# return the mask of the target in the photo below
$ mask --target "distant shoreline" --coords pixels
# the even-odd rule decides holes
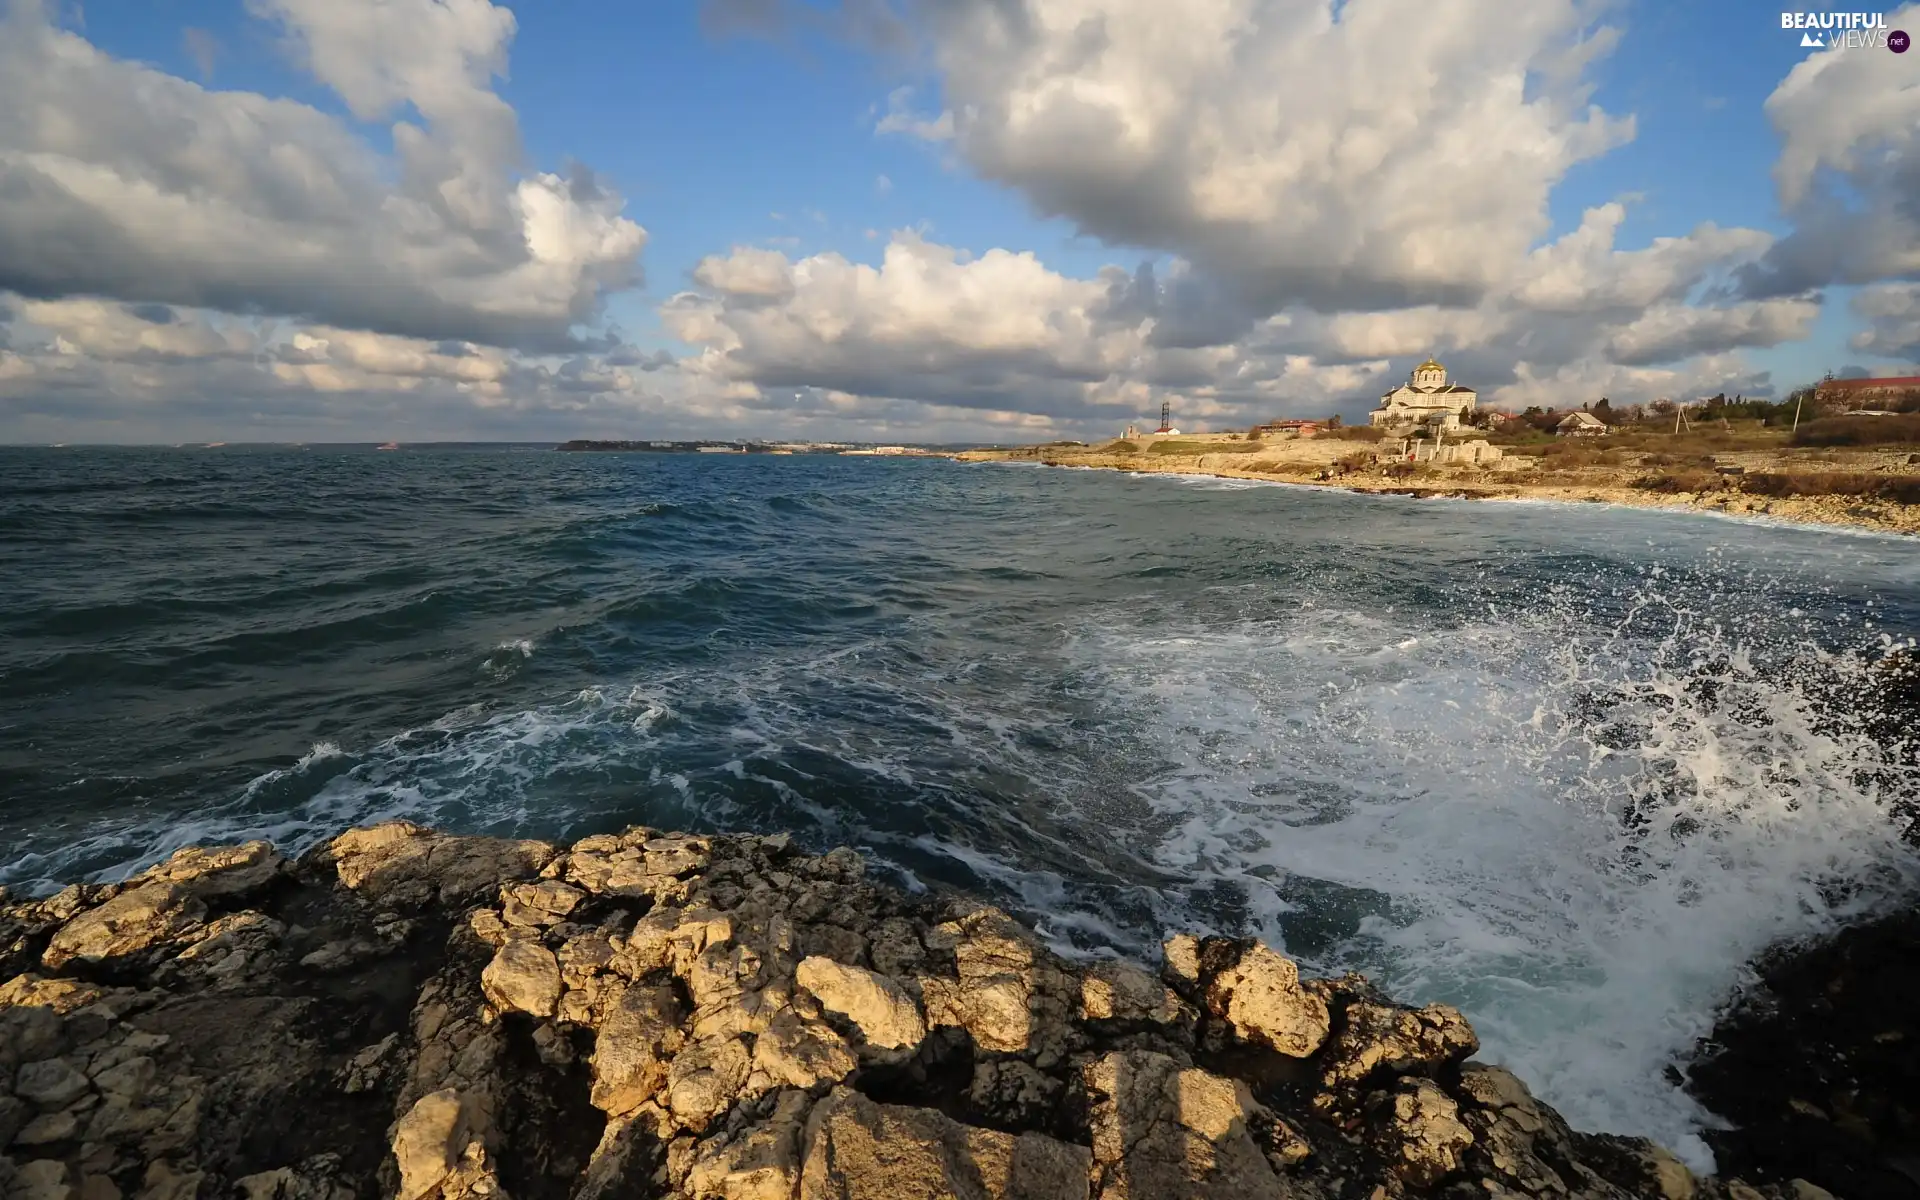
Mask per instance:
[[[1920,506],[1844,495],[1774,497],[1733,492],[1663,492],[1632,486],[1626,472],[1614,471],[1608,480],[1526,479],[1520,471],[1467,470],[1415,480],[1391,478],[1381,470],[1357,470],[1325,479],[1297,472],[1298,461],[1275,460],[1263,454],[1118,454],[1090,448],[1027,447],[1018,449],[962,451],[945,455],[955,461],[977,463],[1001,462],[1136,473],[1224,478],[1325,488],[1362,494],[1436,498],[1614,504],[1640,508],[1679,510],[1776,521],[1807,526],[1849,527],[1906,535],[1920,534]],[[1231,464],[1221,459],[1240,459],[1246,466]]]

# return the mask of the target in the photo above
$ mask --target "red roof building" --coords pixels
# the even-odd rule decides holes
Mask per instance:
[[[1869,377],[1822,380],[1815,388],[1815,402],[1821,405],[1844,409],[1868,407],[1884,407],[1887,401],[1911,400],[1920,403],[1920,375],[1896,377]]]

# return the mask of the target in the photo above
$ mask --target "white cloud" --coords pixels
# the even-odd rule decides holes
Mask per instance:
[[[1876,50],[1836,48],[1814,53],[1795,66],[1766,101],[1766,111],[1783,143],[1773,174],[1781,202],[1796,227],[1746,278],[1747,291],[1755,295],[1784,295],[1830,284],[1920,278],[1920,80],[1909,56]],[[1887,15],[1891,28],[1920,28],[1920,4],[1909,4]]]
[[[490,88],[514,29],[511,14],[482,0],[399,0],[375,6],[302,0],[254,0],[253,10],[276,20],[313,72],[365,120],[409,108],[426,122],[393,121],[394,157],[384,159],[344,124],[311,106],[245,92],[217,91],[103,53],[79,35],[54,26],[35,0],[13,0],[0,18],[0,248],[0,289],[47,298],[82,295],[281,315],[397,333],[554,348],[567,344],[570,326],[595,319],[602,295],[635,282],[645,234],[589,173],[517,175],[521,152],[514,114]]]
[[[1612,117],[1587,103],[1586,66],[1612,46],[1612,31],[1591,27],[1576,0],[1373,0],[1335,8],[1326,0],[1026,0],[1022,3],[924,5],[956,151],[976,172],[1021,190],[1043,214],[1062,216],[1110,243],[1171,249],[1267,310],[1301,302],[1328,309],[1472,302],[1503,284],[1548,226],[1547,195],[1571,167],[1631,137],[1632,119]],[[896,91],[881,127],[919,130],[929,124]]]
[[[1851,338],[1850,344],[1855,350],[1888,357],[1920,358],[1920,284],[1883,284],[1864,288],[1853,297],[1851,307],[1855,314],[1866,321],[1866,327]]]

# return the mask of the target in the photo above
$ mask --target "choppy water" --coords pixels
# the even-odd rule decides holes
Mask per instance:
[[[817,846],[854,842],[905,884],[953,883],[998,897],[1072,952],[1143,955],[1171,927],[1262,933],[1322,969],[1362,967],[1403,998],[1460,1003],[1488,1045],[1579,1125],[1651,1134],[1702,1159],[1696,1109],[1662,1077],[1772,939],[1827,929],[1912,886],[1917,874],[1888,810],[1914,792],[1913,776],[1857,722],[1866,664],[1920,628],[1920,552],[1899,539],[1605,508],[1375,498],[1280,486],[909,460],[422,451],[0,450],[0,882],[119,876],[186,843],[268,835],[297,850],[346,826],[396,815],[470,831],[568,837],[625,825],[792,830]]]

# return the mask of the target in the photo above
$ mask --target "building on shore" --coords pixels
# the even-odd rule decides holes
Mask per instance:
[[[1557,435],[1578,437],[1589,436],[1605,436],[1609,431],[1608,425],[1590,413],[1585,411],[1570,413],[1557,424],[1555,428]]]
[[[1814,394],[1815,406],[1818,410],[1840,413],[1864,410],[1899,411],[1920,411],[1920,375],[1899,377],[1827,378],[1816,385]]]
[[[1322,427],[1320,422],[1300,419],[1289,419],[1272,421],[1253,427],[1250,435],[1261,438],[1272,437],[1312,438],[1317,435]]]
[[[1419,426],[1457,429],[1476,407],[1478,394],[1474,389],[1449,382],[1445,367],[1430,356],[1411,371],[1408,383],[1384,394],[1379,408],[1370,413],[1370,425],[1391,429]]]

